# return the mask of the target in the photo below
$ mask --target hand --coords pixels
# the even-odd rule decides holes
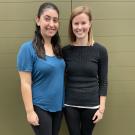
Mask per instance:
[[[35,111],[30,111],[32,112],[28,112],[27,115],[27,121],[31,124],[35,126],[38,126],[39,124],[39,119]]]
[[[103,112],[100,112],[100,110],[97,110],[92,119],[94,124],[95,123],[96,123],[100,121],[103,117]]]

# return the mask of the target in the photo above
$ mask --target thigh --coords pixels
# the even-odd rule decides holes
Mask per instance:
[[[64,110],[65,117],[69,131],[70,135],[81,135],[80,130],[80,112],[79,108],[71,107],[65,107]]]
[[[36,135],[52,135],[52,120],[51,113],[44,110],[36,106],[34,106],[34,108],[37,114],[39,119],[39,124],[41,125],[37,126],[32,126],[33,129]]]
[[[83,109],[81,115],[81,129],[82,135],[92,135],[92,134],[95,124],[94,124],[92,119],[97,109]]]
[[[58,135],[60,129],[62,117],[63,114],[62,111],[58,111],[58,112],[51,113],[53,114],[52,117],[52,135]]]

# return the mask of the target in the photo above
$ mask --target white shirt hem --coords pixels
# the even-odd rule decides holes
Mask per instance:
[[[73,105],[65,104],[63,105],[73,107],[80,108],[93,109],[98,109],[99,107],[99,105],[90,107],[88,106],[79,106]]]

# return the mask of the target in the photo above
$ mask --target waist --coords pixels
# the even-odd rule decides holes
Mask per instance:
[[[79,80],[71,81],[73,80],[68,80],[66,83],[66,88],[72,88],[70,89],[75,88],[80,88],[78,89],[83,88],[85,89],[90,88],[94,88],[99,86],[99,84],[97,80],[92,80],[94,81],[88,80]]]

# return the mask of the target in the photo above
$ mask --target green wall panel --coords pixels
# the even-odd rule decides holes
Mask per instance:
[[[113,1],[109,1],[111,2],[105,1],[87,1],[83,0],[85,1],[81,1],[79,2],[77,1],[73,2],[73,8],[80,5],[86,5],[90,7],[92,11],[93,18],[96,19],[119,19],[117,20],[124,19],[130,19],[134,18],[135,20],[134,10],[135,12],[135,1],[129,2],[123,2],[117,1],[119,2]]]
[[[25,38],[19,37],[13,37],[15,38],[11,37],[0,37],[0,54],[7,53],[5,54],[12,53],[17,53],[20,46],[20,44],[24,43],[23,42],[28,40],[32,38],[30,36]]]
[[[135,44],[134,46],[135,42],[135,38],[134,34],[133,36],[128,35],[130,36],[121,36],[105,37],[99,37],[95,36],[95,41],[98,41],[104,44],[108,50],[110,52],[108,53],[113,52],[135,52]]]
[[[135,30],[134,28],[135,20],[123,20],[125,21],[121,20],[97,20],[93,22],[93,27],[94,31],[93,29],[95,35],[98,36],[120,36],[118,35],[125,36],[132,36],[134,35],[135,37]]]
[[[127,67],[125,66],[121,67],[123,66],[120,66],[116,67],[110,67],[109,71],[111,71],[109,73],[110,77],[109,75],[110,79],[109,77],[110,81],[112,80],[115,81],[113,80],[117,81],[115,80],[120,81],[118,80],[123,81],[121,80],[126,81],[133,81],[134,80],[135,82],[135,67]]]
[[[0,37],[21,37],[19,36],[23,37],[27,37],[33,35],[34,29],[34,21],[0,21],[0,27],[1,31],[0,33]],[[6,28],[4,27],[2,26],[6,26]]]
[[[114,79],[116,80],[112,80],[109,82],[110,86],[109,89],[112,89],[108,91],[111,93],[117,93],[121,92],[119,93],[123,92],[127,94],[130,93],[134,93],[135,83],[134,82],[135,80],[134,79],[132,80],[126,80],[120,79],[122,80],[118,80]],[[119,92],[118,90],[119,88]]]
[[[17,21],[22,20],[20,21],[27,20],[34,20],[35,18],[35,14],[36,16],[39,5],[43,2],[34,1],[36,2],[32,1],[34,2],[25,3],[27,2],[21,3],[1,3],[0,6],[0,20],[15,20]],[[60,18],[67,18],[69,15],[70,10],[71,12],[71,6],[69,2],[67,1],[63,1],[57,2],[59,1],[53,1],[55,2],[51,1],[56,4],[60,10]],[[66,5],[66,9],[65,6],[62,5]]]
[[[1,62],[0,67],[1,68],[15,68],[16,66],[16,54],[14,53],[2,53],[4,54],[0,54],[0,64]],[[1,74],[1,78],[3,76],[5,76],[5,74]],[[7,72],[6,75],[7,76],[8,76]]]
[[[110,66],[119,66],[124,67],[122,66],[127,67],[135,67],[135,61],[134,63],[135,56],[135,52],[119,52],[115,53],[111,53],[109,54],[110,60]],[[125,77],[126,79],[126,76]]]

